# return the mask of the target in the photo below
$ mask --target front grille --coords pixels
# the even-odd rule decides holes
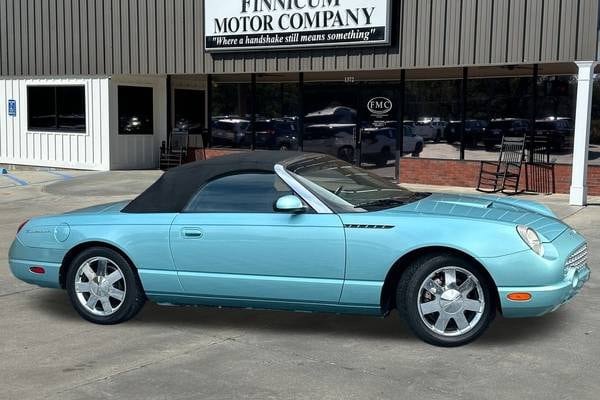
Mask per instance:
[[[573,269],[578,270],[587,265],[588,257],[588,250],[587,243],[574,252],[567,260],[565,264],[565,274],[567,274],[569,270]]]

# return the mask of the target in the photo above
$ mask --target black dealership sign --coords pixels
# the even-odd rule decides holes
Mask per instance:
[[[390,10],[390,0],[219,0],[205,0],[204,28],[206,51],[235,51],[272,49],[350,46],[368,46],[389,44]]]

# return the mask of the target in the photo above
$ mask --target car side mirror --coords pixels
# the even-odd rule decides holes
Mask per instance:
[[[275,205],[275,211],[279,212],[296,213],[304,213],[307,209],[301,200],[301,199],[294,195],[288,195],[282,197],[278,199]]]

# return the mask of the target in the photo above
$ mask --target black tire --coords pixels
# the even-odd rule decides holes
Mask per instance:
[[[118,252],[109,248],[101,247],[93,247],[85,250],[80,253],[74,258],[69,267],[66,278],[66,287],[69,298],[72,305],[82,318],[94,323],[104,325],[111,325],[124,322],[134,317],[142,308],[146,300],[142,285],[136,272],[127,260]],[[75,288],[78,270],[86,261],[97,257],[101,257],[109,260],[117,266],[122,273],[124,283],[126,288],[124,298],[120,306],[113,314],[105,316],[97,315],[88,310],[79,300]]]
[[[418,142],[415,146],[415,148],[412,154],[413,157],[419,157],[423,150],[423,144],[420,142]]]
[[[376,167],[380,168],[388,166],[387,165],[389,160],[393,158],[391,154],[391,153],[390,149],[386,147],[386,148],[382,149],[382,151],[378,156],[375,161],[376,165]]]
[[[290,149],[290,145],[287,143],[281,143],[279,146],[279,151],[289,151]]]
[[[485,275],[467,259],[453,254],[438,254],[420,258],[413,262],[403,274],[398,285],[396,296],[397,306],[399,312],[414,333],[425,342],[442,347],[454,347],[464,345],[473,341],[483,334],[495,317],[496,309],[495,298],[492,294],[492,285]],[[484,304],[479,319],[468,332],[455,336],[450,336],[439,334],[427,326],[420,314],[418,302],[423,293],[419,293],[421,286],[429,276],[441,268],[452,266],[460,268],[469,272],[479,281],[483,296]],[[472,318],[470,322],[476,320]]]
[[[338,152],[338,158],[344,161],[349,163],[353,163],[354,161],[354,149],[350,146],[345,146],[341,148],[340,148]]]

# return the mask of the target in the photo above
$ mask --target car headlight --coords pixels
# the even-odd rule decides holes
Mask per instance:
[[[544,255],[544,247],[537,232],[531,228],[523,225],[517,226],[517,231],[526,244],[537,254],[543,257]]]

